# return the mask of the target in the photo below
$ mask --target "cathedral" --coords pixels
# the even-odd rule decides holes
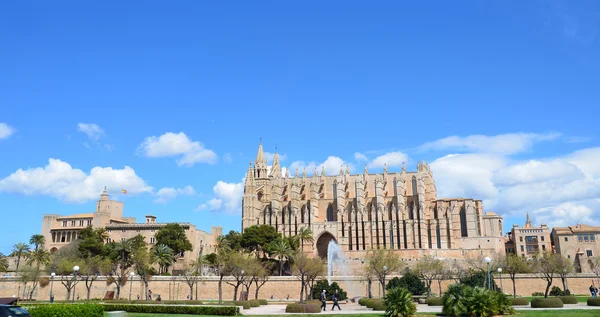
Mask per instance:
[[[261,141],[254,164],[250,163],[246,176],[242,206],[242,230],[253,225],[271,225],[284,236],[293,236],[302,228],[310,228],[314,235],[314,242],[305,244],[304,250],[315,256],[326,257],[329,241],[336,241],[349,259],[361,260],[369,250],[382,248],[397,252],[407,261],[416,261],[426,254],[442,258],[460,258],[504,252],[504,241],[501,217],[491,212],[484,213],[482,200],[468,198],[438,198],[433,174],[428,164],[419,162],[416,172],[407,172],[404,163],[400,172],[389,172],[385,166],[382,173],[370,174],[366,166],[362,174],[350,174],[348,167],[341,167],[338,175],[326,175],[323,168],[320,172],[315,169],[309,177],[306,170],[296,171],[294,177],[290,177],[288,170],[283,176],[278,154],[274,155],[272,166],[268,167]]]

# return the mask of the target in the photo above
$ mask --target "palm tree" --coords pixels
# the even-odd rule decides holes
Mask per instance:
[[[303,246],[304,248],[304,243],[313,243],[314,241],[313,233],[311,229],[309,228],[304,227],[299,230],[297,235],[295,236],[298,241],[299,241],[301,246],[302,252],[304,251]]]
[[[293,251],[289,245],[286,241],[281,238],[273,242],[270,248],[271,254],[272,254],[277,258],[278,258],[280,265],[280,276],[282,276],[283,266],[283,261],[284,259],[288,260],[292,258],[292,255]]]
[[[10,255],[10,256],[17,257],[16,270],[15,272],[18,276],[18,272],[20,264],[21,257],[27,256],[29,252],[29,247],[27,244],[23,243],[18,243],[13,246],[13,249]]]
[[[160,244],[152,249],[151,258],[151,262],[159,264],[159,275],[168,271],[168,267],[172,265],[174,261],[174,255],[172,249],[166,245]]]
[[[29,252],[29,253],[27,257],[27,262],[26,260],[27,265],[32,265],[35,263],[38,270],[40,266],[49,264],[51,261],[50,252],[42,248],[40,248]]]
[[[34,245],[34,250],[36,250],[37,251],[39,247],[43,247],[45,243],[45,238],[43,235],[39,234],[36,234],[32,235],[29,241],[29,243]]]
[[[5,272],[8,270],[9,264],[7,257],[1,252],[0,253],[0,270],[1,272]]]

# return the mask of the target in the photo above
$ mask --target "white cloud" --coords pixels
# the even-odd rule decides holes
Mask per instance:
[[[269,163],[273,161],[274,155],[276,153],[264,152],[265,159],[269,162]],[[279,161],[285,161],[287,157],[287,155],[281,154],[279,154]]]
[[[197,163],[207,163],[212,164],[216,162],[217,156],[213,151],[205,148],[200,142],[190,140],[184,132],[176,133],[168,132],[158,137],[154,136],[147,137],[138,148],[138,151],[147,157],[167,157],[180,156],[176,163],[180,166],[192,166]]]
[[[14,134],[16,130],[12,127],[5,123],[1,122],[0,123],[0,140],[3,139],[5,139],[9,137],[13,134]]]
[[[138,194],[152,191],[152,187],[148,186],[135,172],[131,167],[126,166],[122,169],[115,169],[111,167],[93,167],[88,174],[79,169],[74,169],[69,163],[56,159],[50,158],[47,166],[27,169],[20,169],[0,181],[0,192],[14,193],[28,195],[43,195],[52,196],[64,201],[73,203],[97,200],[105,185],[113,193],[120,193],[122,189],[126,189],[129,194]]]
[[[379,156],[374,159],[368,163],[368,168],[383,168],[386,163],[388,167],[394,167],[401,166],[404,161],[405,163],[408,159],[408,155],[404,153],[400,152],[391,152]]]
[[[90,139],[96,142],[100,140],[104,135],[104,130],[98,125],[94,123],[79,123],[77,124],[78,128],[78,131],[83,133],[87,135]]]
[[[324,162],[320,163],[315,162],[295,161],[290,164],[288,168],[292,177],[295,175],[295,171],[298,169],[300,176],[305,167],[308,174],[312,175],[316,167],[318,173],[320,173],[323,167],[324,167],[326,175],[338,175],[343,165],[344,171],[347,165],[350,171],[354,170],[353,164],[349,163],[338,157],[334,156],[329,156]]]
[[[562,227],[573,226],[579,224],[598,225],[597,217],[589,206],[567,202],[569,203],[564,203],[557,206],[542,208],[534,211],[532,216],[533,220],[536,224],[546,224],[550,227]]]
[[[229,183],[219,180],[213,188],[215,197],[210,200],[206,203],[202,204],[195,209],[198,210],[207,210],[218,212],[222,212],[228,214],[232,214],[236,215],[241,214],[241,207],[242,197],[244,189],[244,185],[243,181],[239,183]]]
[[[155,203],[161,203],[163,204],[179,196],[193,196],[197,194],[192,186],[189,185],[182,188],[165,187],[158,190],[156,194],[157,198],[152,201]]]
[[[356,152],[354,155],[354,159],[357,161],[361,162],[362,161],[368,161],[368,157],[365,155],[359,152]]]
[[[536,143],[544,141],[556,140],[561,135],[557,133],[540,134],[530,133],[511,133],[493,136],[479,135],[472,135],[464,137],[456,136],[452,136],[436,140],[436,141],[426,143],[420,147],[424,150],[453,150],[473,152],[490,153],[509,155],[527,151]]]
[[[226,153],[223,157],[224,162],[228,163],[232,163],[233,159],[231,154],[230,153]]]

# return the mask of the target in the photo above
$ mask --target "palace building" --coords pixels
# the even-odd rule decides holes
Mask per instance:
[[[341,167],[339,175],[326,175],[323,168],[320,173],[316,170],[308,177],[305,169],[300,176],[296,169],[294,178],[287,172],[283,176],[278,154],[274,155],[272,166],[268,168],[261,141],[254,165],[250,163],[246,176],[242,204],[242,230],[253,225],[271,225],[284,236],[294,236],[300,228],[306,227],[311,229],[314,235],[314,243],[305,246],[305,250],[312,250],[313,254],[326,258],[329,241],[336,241],[350,259],[362,259],[368,250],[383,248],[399,252],[405,260],[416,260],[426,254],[438,257],[459,259],[464,257],[504,253],[504,241],[501,217],[491,212],[484,213],[482,200],[467,198],[438,198],[434,178],[430,167],[425,163],[419,163],[416,172],[408,172],[403,165],[401,172],[388,172],[386,166],[381,174],[370,174],[365,166],[363,174],[350,174],[348,168]]]

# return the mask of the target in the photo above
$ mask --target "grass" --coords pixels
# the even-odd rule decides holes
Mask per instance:
[[[566,316],[573,317],[597,317],[600,310],[541,310],[531,311],[517,311],[517,314],[511,316],[522,317],[562,317]],[[167,316],[172,317],[191,317],[192,315],[174,315],[156,314],[134,313],[129,313],[127,317],[163,317]],[[340,314],[338,315],[325,315],[329,317],[382,317],[384,314]],[[293,314],[294,317],[315,317],[315,314]],[[423,317],[428,316],[435,316],[435,314],[427,313],[417,313],[417,316]],[[281,315],[265,315],[264,317],[272,317],[279,316]],[[193,315],[195,317],[208,317],[210,316]]]
[[[587,302],[587,299],[591,297],[589,296],[576,296],[578,302],[583,303]],[[526,298],[531,302],[532,299],[537,298],[543,298],[543,296],[528,296],[524,298]],[[553,296],[549,296],[547,297],[551,297]]]

